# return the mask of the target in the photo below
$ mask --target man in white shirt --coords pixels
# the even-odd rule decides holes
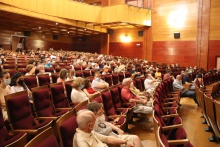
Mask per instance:
[[[92,82],[92,88],[96,90],[97,91],[101,91],[106,89],[110,86],[109,85],[108,83],[104,81],[100,78],[101,76],[99,72],[96,72],[95,75],[94,80]]]
[[[180,96],[183,97],[189,97],[193,98],[196,104],[199,105],[197,99],[196,100],[196,95],[195,91],[191,91],[185,90],[182,84],[182,76],[181,75],[177,75],[177,76],[173,83],[173,88],[176,89],[181,89],[182,91]]]

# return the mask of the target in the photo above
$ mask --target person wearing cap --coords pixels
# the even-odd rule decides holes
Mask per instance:
[[[101,91],[107,89],[109,86],[109,84],[101,79],[100,76],[101,78],[100,72],[97,72],[93,75],[95,76],[93,81],[92,82],[92,88],[97,91]]]
[[[123,102],[127,103],[129,102],[133,103],[134,101],[136,104],[136,105],[134,109],[134,113],[136,113],[151,114],[152,112],[152,107],[145,105],[149,102],[147,101],[149,100],[141,98],[136,96],[132,93],[130,89],[132,81],[132,79],[130,78],[125,78],[122,83],[123,87],[121,91],[121,95]]]

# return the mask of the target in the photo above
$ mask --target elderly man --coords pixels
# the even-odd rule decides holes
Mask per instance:
[[[134,113],[136,113],[151,114],[152,112],[152,107],[147,106],[145,105],[149,102],[145,99],[143,99],[134,95],[131,91],[130,88],[132,81],[132,79],[130,78],[125,78],[122,83],[123,85],[123,87],[121,91],[121,96],[124,102],[135,102],[136,104],[135,108],[134,109]]]
[[[109,84],[101,79],[100,76],[101,78],[100,72],[96,72],[95,75],[94,80],[92,82],[92,88],[96,90],[97,91],[101,91],[107,89],[109,86]]]
[[[119,145],[120,144],[124,144],[128,147],[134,147],[134,144],[126,140],[125,140],[110,136],[107,136],[97,133],[94,131],[93,130],[96,120],[94,113],[86,109],[79,111],[77,117],[77,121],[78,127],[74,136],[73,142],[73,146],[76,147],[107,147],[106,143],[107,144],[115,144]]]
[[[176,79],[174,80],[173,85],[174,89],[181,89],[182,91],[180,96],[183,97],[189,97],[193,98],[196,104],[198,105],[198,103],[196,97],[196,93],[193,91],[191,91],[185,90],[182,84],[182,76],[181,75],[177,75]]]
[[[127,140],[135,145],[135,147],[143,147],[143,146],[138,136],[136,135],[129,135],[127,134],[125,135],[123,130],[122,130],[111,123],[105,121],[105,117],[103,109],[103,104],[96,102],[92,102],[88,104],[86,108],[94,113],[96,117],[96,121],[94,127],[94,131],[103,135],[110,136],[111,136],[125,140]],[[122,147],[127,146],[124,144],[119,145]],[[116,132],[118,133],[116,135],[115,131]],[[114,130],[115,132],[113,132]]]

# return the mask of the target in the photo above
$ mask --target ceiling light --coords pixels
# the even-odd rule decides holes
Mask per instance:
[[[84,30],[86,30],[85,28]]]
[[[57,21],[55,24],[58,25]]]
[[[70,33],[68,32],[67,32],[68,34]]]
[[[41,27],[38,28],[41,29]]]

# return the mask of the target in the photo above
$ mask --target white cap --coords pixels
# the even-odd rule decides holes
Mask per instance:
[[[123,78],[122,85],[124,86],[133,81],[132,80],[131,78],[125,78],[124,80]]]

